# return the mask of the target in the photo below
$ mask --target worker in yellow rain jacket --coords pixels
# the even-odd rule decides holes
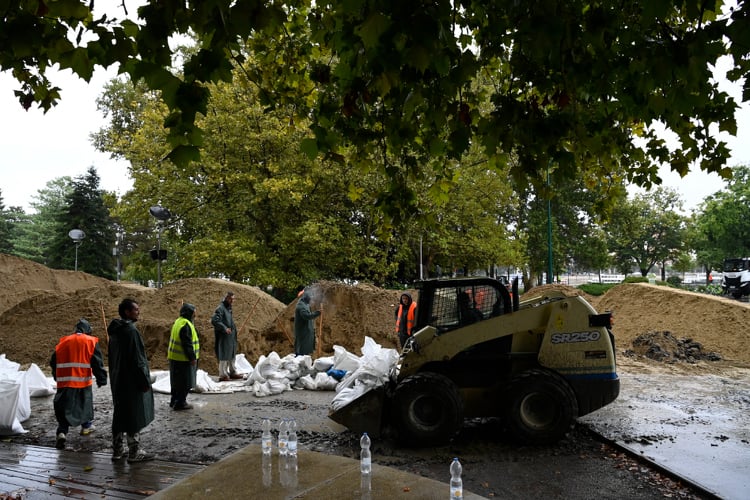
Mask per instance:
[[[184,303],[180,310],[180,316],[172,326],[168,350],[171,394],[170,406],[175,410],[187,410],[194,407],[186,401],[189,391],[196,386],[197,365],[200,351],[199,338],[193,322],[196,307],[192,304]]]

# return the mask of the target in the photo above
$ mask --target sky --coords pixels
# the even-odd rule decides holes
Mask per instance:
[[[90,84],[73,76],[70,71],[58,72],[50,79],[62,89],[60,103],[45,114],[35,107],[27,111],[22,108],[12,92],[18,86],[9,73],[0,73],[0,186],[5,207],[19,206],[28,212],[33,211],[29,205],[40,189],[44,189],[49,181],[62,176],[78,177],[85,174],[89,167],[94,166],[100,177],[100,188],[122,195],[133,186],[129,177],[126,162],[111,160],[109,155],[97,152],[90,142],[89,135],[105,125],[106,121],[96,107],[95,101],[101,92],[105,83],[117,74],[114,70],[97,69]],[[681,194],[686,212],[695,209],[704,198],[724,188],[726,183],[716,174],[707,174],[694,168],[684,179],[664,167],[659,170],[664,186],[676,189]],[[727,165],[750,165],[750,106],[746,103],[737,112],[738,132],[736,137],[724,136],[733,155]],[[720,78],[722,89],[739,98],[742,89]]]

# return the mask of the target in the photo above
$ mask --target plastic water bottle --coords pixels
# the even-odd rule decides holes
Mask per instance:
[[[288,422],[288,433],[287,442],[288,454],[293,457],[297,457],[297,443],[298,445],[296,430],[297,425],[295,418],[290,418]]]
[[[453,459],[453,460],[450,466],[450,472],[451,476],[450,483],[450,496],[451,500],[459,499],[463,499],[462,486],[462,481],[461,477],[462,471],[462,467],[457,457]]]
[[[286,418],[279,420],[278,431],[278,444],[279,454],[282,456],[286,456],[288,452],[288,426]]]
[[[271,430],[271,422],[269,418],[263,418],[262,425],[262,434],[261,438],[262,444],[262,449],[263,455],[270,455],[272,451],[273,444]]]
[[[366,431],[362,436],[360,440],[361,450],[360,459],[361,457],[361,474],[370,474],[372,470],[371,453],[370,449],[371,443],[370,439]]]

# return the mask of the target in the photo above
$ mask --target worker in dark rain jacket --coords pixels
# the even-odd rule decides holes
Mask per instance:
[[[112,320],[108,328],[109,342],[108,354],[113,405],[112,431],[113,439],[113,451],[112,460],[118,460],[125,456],[125,439],[127,439],[128,450],[127,459],[129,463],[152,460],[154,455],[146,452],[140,444],[140,431],[154,420],[154,399],[151,383],[150,369],[142,337],[135,325],[139,318],[140,310],[138,303],[126,297],[120,304],[118,309],[120,318]]]
[[[237,379],[244,379],[242,375],[238,374],[235,365],[235,359],[237,352],[237,328],[233,319],[232,305],[234,298],[234,293],[229,291],[214,312],[211,322],[214,328],[215,338],[215,353],[219,363],[219,381],[222,382]]]
[[[55,349],[50,361],[53,377],[57,383],[57,389],[53,405],[58,426],[56,433],[56,447],[64,450],[69,427],[81,425],[80,435],[87,435],[95,430],[92,422],[94,413],[92,385],[95,378],[98,388],[107,384],[107,373],[104,367],[103,356],[99,346],[99,339],[91,335],[92,330],[88,321],[82,317],[76,325],[74,333],[61,338]]]
[[[322,310],[315,311],[311,311],[310,304],[311,297],[308,292],[304,292],[298,301],[295,310],[294,322],[295,344],[294,346],[296,355],[309,355],[313,353],[315,349],[315,324],[314,320],[321,315]]]

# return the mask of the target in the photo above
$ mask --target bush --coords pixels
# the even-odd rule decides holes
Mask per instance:
[[[682,284],[682,279],[678,276],[669,276],[666,281],[669,285],[677,287]]]
[[[649,281],[647,277],[637,276],[629,276],[624,279],[623,283],[648,283]]]
[[[585,284],[580,284],[577,288],[592,296],[598,296],[603,295],[607,291],[613,287],[618,285],[616,284],[610,284],[590,283]]]

